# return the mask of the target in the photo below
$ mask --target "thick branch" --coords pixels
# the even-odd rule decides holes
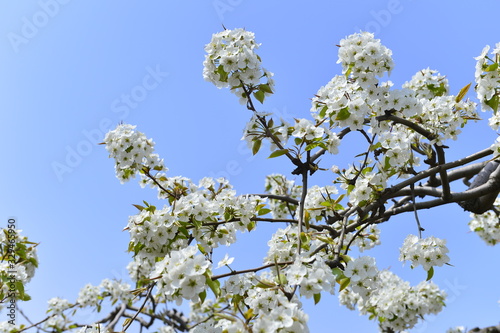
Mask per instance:
[[[457,193],[453,193],[451,200],[447,201],[442,198],[440,198],[423,202],[420,202],[415,205],[417,209],[427,209],[443,205],[449,202],[458,202],[480,197],[488,194],[492,192],[500,191],[500,180],[496,179],[492,177],[489,181],[484,184],[473,189],[468,190],[464,192]],[[400,207],[390,209],[385,212],[383,216],[388,217],[412,210],[413,206],[411,204],[407,204]]]
[[[378,115],[375,119],[378,121],[385,121],[387,120],[404,125],[409,128],[413,129],[416,132],[427,138],[430,141],[437,139],[437,136],[433,133],[423,128],[417,124],[406,119],[398,117],[392,114],[392,113],[396,111],[397,110],[391,109],[393,110],[387,110],[385,111],[385,115],[379,116]]]

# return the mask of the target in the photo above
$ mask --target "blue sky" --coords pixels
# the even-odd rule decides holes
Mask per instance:
[[[0,214],[5,227],[9,216],[16,216],[19,228],[32,240],[39,242],[40,267],[27,289],[34,299],[22,307],[34,320],[42,319],[48,298],[57,296],[75,300],[81,287],[87,283],[98,284],[104,278],[126,276],[128,234],[121,231],[136,210],[132,205],[143,200],[156,202],[156,192],[138,187],[136,181],[121,185],[114,175],[113,162],[103,147],[96,144],[121,121],[132,124],[155,140],[157,152],[163,157],[171,175],[183,175],[197,181],[205,176],[227,176],[239,193],[262,193],[266,173],[290,174],[292,167],[283,159],[268,160],[266,154],[253,157],[240,139],[246,122],[252,115],[226,90],[219,90],[202,79],[203,47],[224,24],[227,28],[243,27],[256,33],[264,66],[275,74],[276,92],[260,110],[275,112],[288,119],[309,116],[310,98],[342,69],[336,64],[338,40],[361,29],[374,32],[393,53],[396,66],[390,78],[398,87],[419,70],[429,67],[448,77],[452,93],[474,80],[474,59],[486,44],[493,45],[500,41],[497,15],[500,5],[497,1],[413,1],[409,0],[285,2],[254,0],[164,1],[112,1],[27,0],[1,3],[0,15],[0,124],[4,155],[0,170]],[[417,327],[413,332],[442,332],[455,324],[471,327],[497,324],[500,313],[498,277],[500,249],[486,246],[467,228],[468,214],[456,205],[420,213],[426,236],[447,237],[452,266],[437,268],[434,281],[449,293],[448,305],[440,315]],[[413,215],[407,213],[383,225],[382,246],[367,254],[376,256],[379,267],[390,268],[414,284],[425,278],[423,270],[411,270],[397,261],[398,250],[407,234],[416,231]],[[324,332],[333,326],[340,331],[376,331],[376,325],[357,313],[339,307],[337,297],[324,297],[317,307],[305,301],[312,332]],[[488,147],[497,136],[484,121],[467,126],[457,142],[449,142],[448,159],[458,158]],[[256,234],[245,235],[242,243],[227,250],[235,259],[235,268],[243,268],[249,262],[259,263],[274,226],[266,225]],[[333,163],[343,166],[364,148],[346,140]],[[325,173],[313,176],[312,184],[328,185],[333,175]]]

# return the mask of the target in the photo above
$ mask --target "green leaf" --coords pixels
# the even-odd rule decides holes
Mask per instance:
[[[260,215],[265,215],[271,212],[271,210],[267,208],[263,208],[259,210],[257,215],[262,216]]]
[[[306,229],[309,229],[310,227],[310,222],[309,224],[310,218],[310,214],[308,210],[305,210],[304,215],[304,222]]]
[[[207,294],[206,290],[203,290],[203,291],[199,293],[199,296],[201,303],[205,303],[204,302],[206,298]]]
[[[258,287],[264,289],[275,288],[276,286],[276,284],[272,282],[266,281],[261,281],[257,283],[256,287]]]
[[[220,77],[219,80],[223,82],[227,82],[228,78],[228,73],[225,72],[222,65],[219,65],[216,71],[217,75],[218,73]]]
[[[272,128],[274,126],[274,122],[273,118],[270,118],[267,125],[268,128]]]
[[[327,109],[328,111],[328,106],[325,105],[320,111],[319,114],[320,118],[324,118],[326,114]]]
[[[324,201],[320,203],[321,206],[330,207],[332,206],[332,202],[330,201]]]
[[[447,90],[445,85],[443,81],[439,86],[433,85],[435,84],[429,84],[425,86],[436,96],[443,96],[446,92]]]
[[[206,283],[210,288],[216,297],[219,297],[221,293],[220,286],[220,282],[217,280],[213,281],[207,274],[206,277]]]
[[[349,64],[348,69],[345,74],[345,77],[348,78],[351,73],[354,66],[354,63],[350,63],[352,64]]]
[[[287,283],[286,275],[282,273],[279,273],[277,277],[277,281],[279,285],[286,285]]]
[[[296,145],[300,145],[302,142],[303,141],[302,138],[296,137],[294,140],[294,141]]]
[[[254,315],[253,309],[251,308],[249,308],[243,315],[245,319],[250,320]]]
[[[487,72],[493,71],[497,70],[499,66],[498,63],[497,64],[496,62],[488,66],[485,70]]]
[[[265,97],[265,93],[263,91],[259,90],[255,92],[254,93],[254,97],[262,104],[263,104]]]
[[[325,243],[328,244],[334,244],[334,241],[330,238],[328,237],[316,236],[315,239]]]
[[[306,232],[301,232],[300,236],[302,244],[308,244],[310,240],[310,238],[309,234],[305,233]]]
[[[348,119],[350,115],[350,112],[348,111],[348,107],[344,107],[346,108],[343,108],[338,112],[336,117],[335,120],[339,120],[340,121]]]
[[[226,209],[224,212],[224,217],[225,221],[229,221],[233,219],[234,218],[234,214],[233,213],[230,209]]]
[[[493,110],[495,114],[498,110],[499,104],[499,97],[498,95],[494,95],[490,100],[485,101],[485,103],[493,109]]]
[[[139,252],[140,251],[144,248],[145,248],[145,244],[139,243],[135,244],[135,245],[133,249],[134,250],[134,254],[137,255]]]
[[[181,227],[177,230],[181,233],[188,239],[190,238],[190,235],[188,229],[184,226]]]
[[[252,151],[253,155],[256,155],[260,149],[262,142],[262,140],[254,140],[253,142]]]
[[[349,286],[350,282],[350,278],[343,278],[345,279],[341,279],[339,285],[340,283],[340,287],[339,292],[343,290]]]
[[[471,85],[471,83],[469,83],[469,84],[465,86],[460,90],[455,99],[455,100],[457,103],[461,101],[464,98],[468,91]]]
[[[319,142],[314,142],[312,143],[307,145],[305,149],[307,151],[309,151],[321,145],[323,143]]]
[[[313,295],[314,303],[315,305],[319,303],[321,298],[321,293],[318,293]]]
[[[332,269],[332,274],[336,277],[336,281],[339,282],[340,280],[345,278],[344,272],[338,267],[336,267]]]
[[[126,318],[123,323],[122,327],[126,327],[132,320],[131,318]]]
[[[429,270],[427,272],[427,276],[426,281],[429,281],[431,278],[432,280],[432,278],[434,274],[434,270],[432,265]]]
[[[287,149],[280,149],[278,150],[277,150],[271,153],[269,157],[267,158],[273,158],[281,156],[287,153],[288,153],[289,150]]]
[[[389,169],[391,168],[390,159],[390,157],[386,156],[384,160],[384,169],[388,170]]]
[[[155,206],[151,205],[146,208],[145,209],[150,212],[153,213],[155,212],[156,208]]]
[[[259,90],[265,93],[267,93],[272,94],[273,92],[268,84],[260,84],[259,86]]]
[[[256,226],[256,222],[255,221],[251,221],[251,222],[247,224],[247,229],[249,232],[253,230],[253,228],[254,230]]]

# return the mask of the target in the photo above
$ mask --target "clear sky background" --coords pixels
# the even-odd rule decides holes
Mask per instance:
[[[224,24],[227,28],[243,27],[256,33],[264,66],[275,74],[276,92],[260,110],[274,112],[289,120],[295,117],[309,117],[310,98],[342,68],[336,64],[338,40],[361,29],[374,32],[393,53],[396,66],[390,78],[398,88],[419,70],[429,67],[447,76],[453,93],[474,80],[475,60],[485,45],[500,42],[499,1],[424,1],[399,0],[367,1],[271,1],[253,0],[161,1],[110,1],[27,0],[23,1],[3,1],[0,7],[0,134],[3,154],[0,170],[0,218],[4,228],[10,215],[17,218],[19,227],[31,240],[41,242],[38,248],[40,267],[27,289],[34,299],[21,307],[35,321],[43,318],[47,300],[56,295],[74,301],[85,283],[99,284],[103,278],[126,278],[128,233],[121,231],[136,210],[132,205],[145,200],[156,203],[156,191],[140,188],[135,180],[122,186],[114,175],[114,164],[103,147],[96,144],[121,121],[137,125],[137,129],[155,140],[157,152],[163,157],[171,175],[182,175],[197,181],[205,176],[227,176],[240,194],[263,192],[265,174],[282,173],[291,177],[292,166],[283,159],[266,160],[266,151],[254,158],[240,139],[246,122],[252,116],[229,91],[217,89],[202,78],[203,47]],[[427,237],[431,235],[448,239],[452,266],[437,268],[433,281],[449,293],[448,305],[440,315],[417,327],[412,332],[443,332],[450,327],[463,324],[469,328],[498,324],[500,316],[500,287],[498,283],[500,248],[487,246],[468,229],[469,216],[456,204],[419,214]],[[414,285],[427,276],[421,268],[413,270],[398,261],[398,250],[407,234],[417,231],[412,213],[391,220],[382,227],[382,245],[366,254],[376,256],[379,268],[390,268]],[[378,326],[356,312],[339,307],[337,297],[325,295],[318,306],[305,302],[312,332],[349,331],[376,332]],[[240,269],[259,264],[266,250],[266,243],[276,226],[263,224],[257,233],[244,235],[241,244],[219,251],[236,257],[234,267]],[[469,124],[457,141],[449,142],[448,159],[459,158],[488,147],[497,136],[484,121]],[[355,141],[346,141],[335,160],[325,160],[323,167],[346,166],[364,147],[355,145]],[[311,184],[328,185],[333,177],[331,173],[316,173]],[[87,313],[90,322],[103,316]],[[154,71],[157,85],[150,79]],[[135,94],[127,103],[125,96]]]

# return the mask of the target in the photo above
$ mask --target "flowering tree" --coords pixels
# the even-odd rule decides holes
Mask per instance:
[[[130,218],[126,227],[131,236],[128,248],[134,259],[127,267],[134,285],[106,278],[99,286],[85,285],[74,302],[58,298],[50,299],[47,318],[25,327],[8,321],[0,324],[0,332],[20,332],[38,328],[59,332],[113,332],[118,325],[123,333],[133,324],[159,332],[308,332],[307,316],[301,305],[301,298],[312,298],[317,304],[325,294],[337,295],[342,304],[377,321],[381,332],[397,332],[410,329],[427,315],[439,313],[445,305],[447,295],[431,280],[435,268],[449,262],[446,240],[423,236],[418,217],[418,210],[457,203],[471,213],[470,227],[490,246],[500,242],[500,201],[495,201],[500,189],[500,170],[497,159],[500,152],[500,140],[474,154],[452,161],[446,159],[446,141],[457,137],[468,122],[479,119],[474,102],[464,99],[470,84],[455,95],[450,95],[447,79],[434,70],[422,69],[399,89],[382,78],[394,68],[391,52],[369,33],[356,33],[340,41],[338,62],[342,68],[342,74],[335,76],[312,97],[311,119],[297,119],[291,124],[259,109],[257,102],[262,104],[275,91],[273,74],[262,67],[254,34],[242,29],[218,32],[206,46],[203,77],[219,88],[228,88],[252,114],[242,136],[256,155],[264,141],[270,142],[270,158],[289,159],[291,173],[301,180],[297,183],[280,174],[268,175],[265,181],[265,194],[238,195],[226,179],[203,178],[198,184],[187,178],[169,175],[162,159],[154,151],[154,142],[131,125],[122,124],[106,135],[103,143],[115,162],[116,177],[123,183],[138,176],[141,187],[148,186],[158,191],[158,198],[166,201],[162,208],[145,203],[136,206],[139,212]],[[420,266],[427,272],[427,280],[413,286],[388,270],[378,268],[374,257],[357,255],[380,244],[378,224],[389,222],[393,216],[413,211],[418,228],[416,235],[408,235],[400,250],[399,260],[410,262],[413,268]],[[29,300],[22,287],[33,275],[37,263],[35,246],[16,230],[13,242],[7,229],[1,234],[2,252],[1,281],[2,306],[8,310],[9,292],[22,300]],[[278,226],[268,242],[269,248],[261,266],[238,271],[231,268],[232,259],[227,256],[215,265],[214,253],[236,242],[238,233],[252,232],[263,222],[272,222]],[[475,88],[482,110],[492,113],[489,123],[494,131],[499,128],[500,42],[490,55],[487,46],[477,59]],[[360,134],[366,142],[366,149],[353,164],[343,167],[320,164],[320,156],[339,153],[343,137]],[[97,323],[77,323],[71,317],[85,307],[100,312],[108,301],[113,309]],[[309,179],[319,172],[331,172],[332,183],[323,187],[308,185]],[[166,306],[172,301],[179,305],[188,300],[192,311],[188,317]],[[465,191],[452,191],[452,184],[463,179],[470,187]],[[9,270],[16,270],[15,285],[9,284]],[[225,267],[228,273],[214,274],[214,269]]]

